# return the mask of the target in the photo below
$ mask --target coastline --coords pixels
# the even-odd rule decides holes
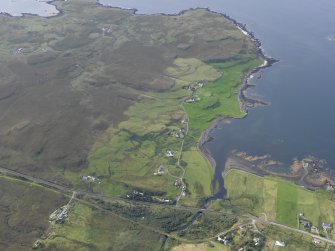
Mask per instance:
[[[248,114],[248,108],[253,108],[259,105],[266,105],[269,103],[262,100],[249,98],[245,93],[247,89],[254,86],[250,84],[250,81],[255,74],[260,74],[260,70],[270,67],[276,63],[280,61],[268,55],[267,55],[263,48],[260,40],[252,32],[247,29],[246,25],[239,22],[235,19],[224,13],[213,11],[208,8],[203,8],[199,7],[186,9],[174,14],[159,13],[149,14],[137,14],[138,9],[134,8],[123,8],[118,6],[104,5],[97,0],[96,0],[96,4],[105,8],[109,8],[130,11],[133,15],[146,16],[154,15],[173,16],[180,16],[184,14],[189,11],[196,10],[205,10],[211,13],[214,13],[222,16],[233,23],[237,29],[239,29],[245,36],[249,37],[257,48],[257,55],[264,59],[264,63],[256,67],[246,74],[243,79],[242,83],[239,89],[238,97],[240,105],[240,109],[246,114],[242,119]],[[224,187],[219,187],[218,191],[215,191],[214,183],[215,179],[216,162],[210,152],[206,147],[206,143],[214,139],[211,135],[211,133],[218,125],[222,121],[226,119],[236,119],[233,117],[223,117],[217,117],[210,127],[203,131],[198,141],[197,146],[198,150],[203,157],[205,157],[210,164],[212,168],[213,173],[212,188],[213,194],[209,198],[215,198],[216,193],[219,193],[220,191],[224,191]],[[207,204],[207,199],[205,204]]]
[[[250,81],[255,74],[260,74],[260,70],[270,67],[276,63],[280,61],[268,55],[267,55],[262,46],[261,42],[254,34],[254,33],[248,30],[245,24],[243,24],[226,14],[210,10],[209,8],[203,8],[199,7],[195,8],[191,8],[183,10],[178,13],[174,14],[157,13],[153,14],[137,14],[138,9],[134,8],[124,8],[116,6],[104,5],[97,0],[97,4],[101,6],[111,8],[131,11],[135,15],[152,15],[175,16],[179,16],[184,14],[189,11],[201,9],[222,16],[233,23],[237,29],[239,29],[245,36],[249,37],[257,48],[257,53],[260,57],[264,59],[264,63],[256,67],[246,74],[239,89],[238,97],[241,111],[245,112],[245,115],[242,119],[248,114],[248,108],[253,108],[259,105],[268,105],[268,102],[258,99],[253,99],[247,96],[245,93],[246,90],[255,85],[250,85]],[[210,152],[206,147],[206,143],[214,139],[211,135],[211,133],[218,125],[222,121],[226,119],[236,119],[233,117],[218,117],[212,124],[212,125],[202,132],[197,144],[197,148],[201,155],[207,159],[211,166],[213,171],[212,189],[213,193],[211,198],[214,198],[216,193],[214,185],[216,165],[216,162]],[[218,192],[224,190],[224,187],[219,187]]]
[[[241,119],[245,118],[248,114],[248,108],[254,108],[258,105],[268,105],[268,103],[262,100],[253,99],[248,97],[244,92],[249,88],[254,86],[249,84],[250,78],[253,74],[259,73],[263,69],[271,66],[275,63],[279,61],[275,59],[271,58],[270,64],[268,60],[265,65],[263,64],[255,68],[246,75],[239,90],[238,98],[240,103],[240,109],[246,113]],[[211,126],[206,129],[201,135],[198,142],[198,148],[202,156],[204,156],[210,163],[213,170],[213,182],[212,180],[213,197],[216,194],[214,185],[216,169],[216,162],[208,148],[207,149],[206,144],[214,139],[211,135],[212,131],[223,121],[227,119],[239,119],[234,117],[224,117],[224,116],[216,119]],[[219,187],[218,192],[224,190],[224,187]],[[223,175],[222,178],[223,182]]]
[[[254,107],[257,105],[266,105],[267,102],[260,100],[249,98],[245,93],[246,90],[251,87],[250,82],[254,74],[258,74],[261,70],[271,66],[275,63],[279,61],[267,55],[266,54],[259,39],[257,39],[253,33],[247,29],[245,24],[240,23],[228,15],[226,14],[210,10],[209,8],[191,8],[183,10],[178,13],[174,14],[157,13],[153,14],[137,14],[138,10],[134,8],[124,8],[101,4],[99,0],[95,0],[97,6],[102,6],[103,8],[120,9],[118,10],[129,11],[132,15],[148,16],[152,15],[175,16],[181,16],[189,11],[201,9],[222,16],[233,23],[236,28],[240,30],[243,34],[251,39],[257,49],[257,53],[260,58],[264,59],[264,63],[256,67],[249,72],[244,77],[238,92],[238,98],[240,105],[241,111],[245,112],[245,117],[249,111],[246,109]],[[219,117],[214,120],[213,124],[204,131],[202,133],[198,141],[197,146],[198,150],[202,156],[206,158],[209,162],[212,168],[214,175],[216,168],[216,162],[210,152],[206,147],[206,143],[213,139],[210,134],[217,126],[222,120],[228,119],[232,119],[232,117]],[[13,16],[7,13],[1,13],[0,15],[8,16],[14,18],[23,18],[29,16],[39,16],[48,19],[58,17],[64,14],[64,11],[58,9],[56,4],[54,3],[60,0],[51,0],[46,2],[46,3],[54,6],[58,12],[57,14],[45,17],[37,14],[24,13],[20,16]],[[214,177],[213,175],[212,185],[213,185]],[[219,186],[219,190],[223,189]]]
[[[250,38],[258,49],[258,55],[264,59],[264,63],[256,67],[246,74],[239,89],[238,97],[240,105],[240,108],[245,114],[241,119],[245,118],[248,114],[248,108],[254,108],[258,105],[268,105],[268,102],[259,99],[255,99],[251,98],[246,95],[246,90],[255,86],[249,83],[255,74],[261,74],[261,70],[270,67],[275,63],[279,62],[279,60],[267,55],[262,47],[260,40],[256,38],[253,32],[247,30],[246,25],[240,23],[226,14],[222,13],[218,13],[234,23],[237,28],[245,35]],[[198,148],[201,153],[210,163],[212,167],[213,171],[213,181],[212,185],[213,189],[213,196],[215,196],[215,190],[214,186],[216,167],[216,162],[206,145],[210,141],[214,139],[211,135],[212,131],[217,127],[219,123],[226,119],[238,119],[233,117],[218,117],[213,123],[210,127],[209,127],[202,133],[198,142]],[[220,187],[219,191],[225,188],[224,187]],[[223,182],[223,176],[221,177]],[[209,12],[210,10],[207,8]]]

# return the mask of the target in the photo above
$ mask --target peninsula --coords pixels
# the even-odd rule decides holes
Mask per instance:
[[[240,24],[227,16],[204,9],[187,10],[177,15],[136,15],[134,11],[103,7],[93,0],[52,1],[60,12],[58,16],[47,18],[30,15],[20,17],[0,16],[0,52],[1,56],[0,79],[0,218],[3,223],[0,229],[0,250],[28,250],[32,248],[47,250],[187,250],[189,244],[193,250],[226,250],[244,247],[265,248],[275,241],[282,244],[299,233],[286,234],[285,221],[279,223],[261,218],[263,203],[251,208],[240,193],[240,184],[236,182],[236,191],[232,192],[236,174],[230,171],[228,185],[228,200],[213,200],[213,194],[221,189],[213,180],[213,167],[207,155],[200,151],[206,135],[205,131],[219,118],[226,117],[242,118],[246,114],[244,104],[255,105],[261,101],[247,100],[244,95],[248,77],[256,71],[271,64],[273,60],[264,56],[258,40]],[[308,250],[311,241],[306,237],[300,244]],[[321,248],[333,242],[325,237],[320,243]],[[248,174],[237,175],[252,180]]]

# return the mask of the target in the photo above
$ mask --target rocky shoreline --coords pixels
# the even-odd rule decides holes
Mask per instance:
[[[249,83],[254,75],[259,74],[261,70],[270,67],[276,63],[280,61],[267,55],[263,49],[260,40],[255,37],[254,33],[247,30],[246,25],[238,22],[226,14],[218,13],[234,23],[237,28],[244,34],[250,38],[258,49],[258,55],[264,59],[264,63],[250,71],[244,78],[240,87],[238,96],[240,104],[240,109],[246,113],[245,117],[248,113],[248,108],[253,108],[259,105],[266,105],[269,103],[262,100],[249,98],[246,94],[246,90],[255,86]],[[212,125],[203,132],[199,140],[198,147],[202,154],[202,155],[206,157],[210,163],[215,173],[216,166],[216,162],[210,152],[206,147],[206,143],[214,139],[211,135],[211,132],[217,127],[219,123],[226,119],[232,119],[228,117],[220,117],[215,120]],[[219,190],[224,189],[223,187]],[[210,11],[209,9],[206,10]]]
[[[247,29],[245,24],[240,23],[228,15],[226,14],[213,11],[208,8],[190,8],[192,9],[183,10],[176,14],[171,14],[157,13],[165,16],[179,16],[184,14],[189,11],[200,9],[206,10],[206,11],[220,15],[229,20],[245,35],[250,38],[255,45],[258,49],[257,53],[260,57],[264,59],[264,63],[250,71],[244,78],[240,87],[238,97],[240,104],[240,109],[247,114],[247,109],[259,105],[264,105],[268,104],[265,101],[251,98],[246,95],[246,90],[254,85],[250,85],[250,80],[255,74],[259,74],[261,70],[271,66],[278,61],[278,60],[266,55],[262,47],[260,40],[256,38],[254,34]],[[216,166],[216,162],[210,152],[206,147],[206,143],[213,139],[210,134],[217,125],[222,121],[226,119],[233,119],[226,117],[221,117],[216,119],[212,125],[203,132],[198,142],[198,148],[200,152],[210,163],[215,172]],[[123,10],[128,11],[135,15],[148,15],[146,14],[137,14],[138,10],[134,8],[124,8],[111,6],[102,4],[98,1],[96,1],[96,4],[105,8],[119,9]],[[51,5],[55,6],[58,13],[44,18],[51,18],[58,17],[64,14],[63,11],[58,9],[56,4],[53,4],[58,0],[51,0],[46,2]],[[16,17],[13,18],[19,18],[27,16],[39,16],[36,14],[22,13],[22,16]],[[1,13],[0,15],[12,16],[7,13]],[[219,190],[224,189],[223,187],[220,187]]]
[[[313,156],[305,156],[301,159],[296,159],[292,162],[290,167],[288,167],[284,164],[278,161],[272,159],[270,155],[256,156],[249,155],[245,152],[240,152],[234,151],[227,159],[223,175],[234,169],[257,175],[262,177],[270,175],[274,177],[278,177],[292,182],[307,189],[311,190],[322,189],[335,191],[335,181],[333,173],[326,165],[327,162],[323,159],[319,159]],[[274,169],[271,167],[277,167]]]
[[[206,10],[206,11],[220,15],[229,20],[245,35],[249,37],[258,49],[257,53],[260,57],[264,59],[264,63],[250,71],[244,78],[240,87],[238,96],[240,104],[240,109],[247,114],[247,109],[255,107],[258,105],[266,105],[269,104],[265,101],[257,99],[253,99],[247,96],[245,92],[249,88],[255,86],[250,84],[250,80],[254,74],[260,74],[260,70],[270,67],[275,63],[280,61],[271,57],[266,54],[262,47],[261,41],[255,37],[254,33],[250,31],[246,28],[246,25],[239,22],[233,18],[226,14],[210,10],[209,8],[191,8],[179,12],[179,13],[174,14],[156,13],[165,16],[179,16],[184,14],[189,11],[200,9]],[[212,125],[203,132],[200,137],[197,146],[199,151],[210,163],[215,174],[216,162],[206,145],[210,141],[214,139],[210,134],[217,126],[220,122],[226,119],[234,119],[227,117],[220,117],[215,120]],[[145,14],[137,14],[138,10],[135,8],[128,8],[116,7],[108,5],[104,5],[97,1],[97,4],[104,7],[131,11],[135,15],[147,15]],[[224,187],[220,187],[218,191],[224,190]],[[215,190],[213,184],[213,191]]]

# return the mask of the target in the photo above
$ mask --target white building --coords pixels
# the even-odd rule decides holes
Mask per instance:
[[[276,241],[275,244],[276,246],[285,247],[285,242],[280,241]]]
[[[173,157],[174,156],[172,152],[173,151],[166,151],[165,156],[168,157]]]

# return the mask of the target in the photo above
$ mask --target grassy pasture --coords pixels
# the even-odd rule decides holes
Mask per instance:
[[[261,64],[261,60],[257,59],[253,59],[240,59],[219,63],[213,63],[210,65],[223,74],[222,76],[214,81],[210,82],[206,82],[205,86],[199,92],[200,101],[194,104],[186,104],[185,107],[190,119],[190,127],[196,132],[203,131],[217,118],[221,116],[242,117],[245,115],[240,109],[240,105],[237,97],[238,95],[238,90],[246,73],[256,66]]]
[[[125,190],[117,188],[123,184],[124,188],[129,187],[136,187],[148,190],[167,192],[167,196],[176,196],[179,192],[172,185],[175,179],[171,176],[156,177],[152,176],[160,164],[167,166],[176,161],[180,151],[181,140],[174,137],[171,132],[186,127],[180,122],[187,116],[189,120],[189,133],[186,137],[181,159],[186,165],[185,179],[192,199],[197,199],[211,195],[211,188],[212,170],[209,164],[198,151],[196,146],[202,131],[208,127],[216,117],[226,115],[238,117],[242,115],[237,98],[237,92],[245,73],[260,63],[260,60],[253,60],[249,59],[228,61],[224,63],[217,63],[205,64],[196,59],[177,59],[173,66],[166,70],[170,77],[175,80],[175,85],[170,92],[158,93],[152,92],[142,95],[146,98],[132,106],[125,112],[129,119],[120,123],[117,129],[109,128],[98,140],[89,158],[89,167],[82,170],[82,174],[91,174],[99,177],[102,181],[100,188],[105,192],[115,191],[114,195]],[[192,104],[184,104],[186,114],[181,105],[190,93],[182,89],[182,85],[191,85],[201,80],[207,80],[204,88],[198,90],[200,102]],[[169,160],[164,155],[166,150],[171,150],[175,153],[175,157]],[[208,108],[209,104],[218,99],[218,105],[212,109]],[[115,184],[115,180],[120,181]]]
[[[206,81],[205,87],[196,93],[201,99],[199,103],[185,106],[190,122],[190,138],[186,139],[184,162],[191,161],[185,177],[190,186],[191,196],[195,200],[211,194],[211,170],[207,162],[194,150],[202,131],[207,128],[214,119],[222,115],[242,117],[237,98],[237,91],[245,72],[258,64],[256,48],[251,40],[238,31],[232,22],[218,14],[199,9],[187,12],[179,16],[152,15],[146,16],[133,15],[130,11],[102,7],[92,0],[54,1],[64,15],[47,19],[34,16],[15,18],[1,15],[0,40],[1,63],[0,112],[3,116],[0,125],[0,140],[6,143],[0,146],[1,164],[15,167],[20,171],[31,174],[36,173],[47,180],[57,178],[57,182],[83,188],[87,188],[80,180],[80,175],[95,175],[101,179],[101,185],[91,185],[88,189],[115,195],[124,193],[133,187],[166,192],[171,198],[180,193],[172,185],[175,179],[171,176],[157,177],[153,176],[159,165],[174,166],[176,159],[169,160],[164,157],[165,150],[179,151],[181,141],[171,136],[171,132],[182,127],[180,122],[186,115],[180,104],[191,94],[180,87],[185,84],[194,84],[200,80]],[[24,121],[28,121],[24,127],[20,126]]]
[[[184,178],[190,192],[186,202],[193,205],[200,199],[211,195],[212,171],[208,162],[201,155],[196,147],[201,134],[219,115],[242,117],[237,98],[237,91],[246,72],[260,63],[254,46],[250,39],[237,30],[233,23],[220,15],[203,10],[193,10],[178,16],[152,15],[148,16],[134,15],[129,11],[101,7],[93,0],[54,1],[64,15],[47,19],[34,16],[19,18],[0,16],[0,47],[1,59],[0,111],[1,115],[0,130],[0,165],[14,167],[18,171],[78,188],[115,195],[122,195],[134,188],[162,192],[164,197],[174,198],[181,192],[172,185],[182,171],[175,166],[182,140],[174,137],[171,132],[182,128],[181,120],[188,116],[190,123],[181,159],[186,171]],[[46,240],[47,250],[158,250],[161,243],[160,237],[114,217],[80,204],[75,204],[66,223],[62,226],[56,225],[51,228],[51,236]],[[0,192],[2,202],[9,206],[9,201],[15,201],[14,207],[19,209],[16,214],[10,216],[12,226],[33,224],[30,219],[42,224],[45,230],[48,212],[58,206],[60,199],[53,202],[54,197],[31,188],[27,189],[40,197],[34,198],[28,191],[22,200],[8,198]],[[196,93],[201,99],[198,103],[182,106],[183,102],[191,93],[182,89],[182,85],[194,84],[200,80],[205,80],[205,87]],[[102,180],[100,184],[85,184],[79,180],[81,175],[93,175]],[[155,176],[154,173],[162,163],[172,175]],[[26,236],[21,233],[9,233],[9,243]],[[39,212],[43,219],[29,213],[30,218],[24,218],[31,202],[31,212]],[[174,151],[175,157],[167,159],[163,154],[168,150]],[[30,234],[35,237],[41,231],[34,229]],[[166,219],[170,220],[171,214],[167,212]]]
[[[298,212],[297,210],[298,198],[298,190],[296,185],[286,182],[281,181],[281,182],[276,183],[278,184],[277,193],[277,198],[276,213],[277,215],[276,220],[280,223],[291,226],[296,227],[297,223],[296,224]],[[266,196],[264,199],[266,200]]]
[[[311,191],[279,178],[267,177],[262,177],[236,170],[231,170],[225,176],[225,184],[228,194],[228,198],[232,204],[239,205],[258,215],[265,213],[268,219],[288,226],[297,227],[297,217],[300,212],[304,212],[305,217],[312,222],[313,226],[321,226],[322,222],[335,223],[335,200],[333,195],[325,191]]]

